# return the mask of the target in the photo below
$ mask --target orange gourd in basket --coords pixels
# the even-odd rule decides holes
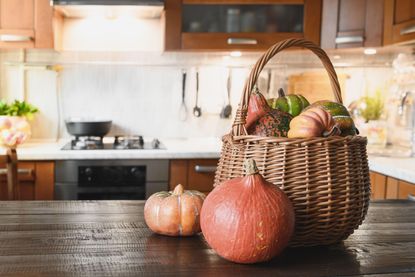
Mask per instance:
[[[289,199],[278,187],[267,181],[260,175],[253,159],[247,159],[245,163],[246,176],[229,180],[217,187],[207,196],[201,211],[201,226],[204,237],[208,243],[220,256],[231,261],[239,263],[255,263],[269,260],[281,252],[287,245],[293,233],[295,217],[293,207]]]
[[[288,138],[302,138],[323,137],[327,137],[333,135],[340,135],[340,130],[333,118],[327,111],[320,107],[316,107],[311,109],[304,111],[290,122],[290,128],[288,132]]]

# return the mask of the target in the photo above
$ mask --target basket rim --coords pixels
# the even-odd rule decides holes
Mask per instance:
[[[248,135],[242,135],[238,136],[232,135],[232,131],[231,133],[227,134],[222,137],[222,141],[225,142],[239,143],[241,141],[249,142],[266,144],[285,145],[307,145],[317,143],[327,143],[350,142],[362,142],[367,143],[367,137],[358,135],[338,136],[323,137],[303,138],[298,138],[276,137],[269,136],[265,137],[264,136]]]

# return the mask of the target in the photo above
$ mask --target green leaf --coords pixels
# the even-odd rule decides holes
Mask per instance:
[[[38,112],[38,108],[24,101],[15,100],[12,104],[7,104],[4,100],[0,100],[0,115],[17,116],[24,116],[28,118],[29,119],[33,118],[33,115]]]
[[[379,120],[383,112],[384,107],[384,103],[382,95],[380,90],[377,90],[374,96],[373,97],[369,96],[365,96],[360,99],[360,102],[363,104],[359,110],[359,111],[361,115],[366,121],[367,122],[371,120]]]

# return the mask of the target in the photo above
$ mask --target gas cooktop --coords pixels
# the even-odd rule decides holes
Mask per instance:
[[[62,150],[130,150],[161,149],[165,149],[164,145],[157,139],[153,139],[152,141],[144,141],[143,136],[115,136],[113,142],[105,142],[103,137],[89,137],[76,137],[73,139],[62,148]]]

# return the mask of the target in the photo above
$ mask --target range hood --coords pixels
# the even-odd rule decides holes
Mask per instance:
[[[164,0],[51,0],[51,4],[60,12],[66,17],[75,18],[83,18],[92,16],[101,15],[110,18],[115,18],[121,15],[127,14],[142,18],[159,18],[164,8]]]

